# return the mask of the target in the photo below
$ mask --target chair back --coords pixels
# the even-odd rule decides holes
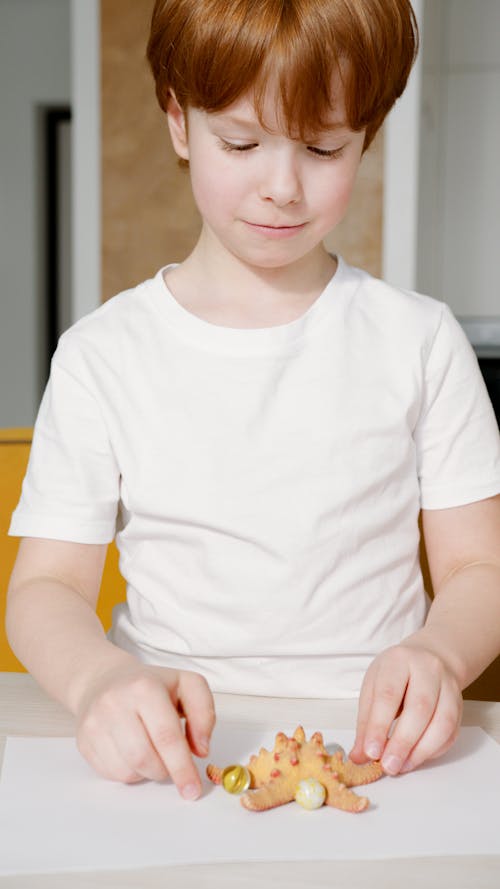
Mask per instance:
[[[12,513],[19,500],[23,479],[26,471],[32,440],[32,428],[0,429],[0,671],[24,671],[24,668],[12,651],[8,643],[5,630],[5,610],[7,589],[20,541],[7,535]],[[118,553],[113,543],[108,548],[97,612],[106,630],[110,629],[113,606],[126,598],[125,582],[119,572],[118,563]]]

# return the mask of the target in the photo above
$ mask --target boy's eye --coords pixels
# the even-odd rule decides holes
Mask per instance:
[[[317,155],[323,157],[330,159],[338,158],[342,156],[345,146],[335,149],[329,150],[321,149],[317,147],[313,146],[308,146],[308,150]]]
[[[307,146],[307,150],[321,157],[328,159],[334,159],[342,156],[345,146],[336,149],[328,150],[313,146]],[[258,147],[258,143],[242,144],[235,144],[219,138],[219,143],[223,150],[228,151],[235,151],[244,152],[252,149]]]
[[[246,144],[240,145],[228,142],[224,140],[220,139],[219,143],[222,148],[227,151],[247,151],[258,146],[255,143],[251,144]]]

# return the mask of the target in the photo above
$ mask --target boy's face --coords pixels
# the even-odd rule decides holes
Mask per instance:
[[[211,243],[223,247],[245,263],[265,268],[277,268],[295,261],[312,251],[341,220],[347,208],[362,155],[364,132],[352,132],[345,123],[342,104],[337,102],[331,128],[308,145],[279,133],[271,92],[265,103],[265,123],[274,131],[270,133],[261,128],[250,96],[239,100],[222,112],[214,113],[188,108],[188,127],[182,112],[174,99],[170,101],[169,124],[174,147],[178,154],[189,161],[193,194]]]

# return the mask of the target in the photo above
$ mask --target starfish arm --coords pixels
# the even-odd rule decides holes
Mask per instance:
[[[336,763],[334,767],[338,772],[340,780],[344,782],[348,787],[361,785],[371,783],[382,777],[384,773],[380,761],[375,761],[360,765],[353,763],[350,759],[340,764]]]
[[[332,776],[323,776],[323,783],[326,790],[326,805],[349,812],[355,813],[365,810],[369,805],[369,800],[365,797],[361,797],[350,790],[342,783]]]
[[[206,766],[206,774],[209,779],[215,784],[220,785],[222,780],[222,774],[223,770],[211,763]]]
[[[262,811],[288,803],[294,799],[294,793],[291,786],[291,782],[284,777],[270,781],[256,790],[248,791],[241,796],[240,802],[246,808],[253,811]]]
[[[300,744],[306,743],[305,742],[305,734],[302,726],[300,724],[295,731],[293,735],[293,738]]]

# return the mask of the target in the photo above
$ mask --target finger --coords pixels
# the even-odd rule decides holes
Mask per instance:
[[[371,706],[365,728],[364,753],[371,759],[380,759],[383,755],[392,725],[399,711],[404,699],[409,678],[408,666],[403,659],[386,657],[380,664],[374,677]]]
[[[456,739],[460,729],[463,706],[462,696],[453,688],[443,687],[432,719],[427,728],[413,748],[401,769],[402,774],[415,769],[429,759],[433,759],[442,755],[452,746]]]
[[[366,730],[369,720],[373,699],[373,671],[369,668],[364,678],[361,689],[358,705],[358,710],[355,741],[348,757],[357,763],[362,763],[367,762],[368,758],[365,752]]]
[[[180,677],[178,689],[179,702],[186,719],[186,735],[190,748],[196,755],[204,757],[208,755],[211,736],[216,722],[214,699],[207,682],[200,674],[189,672],[183,672]]]
[[[144,779],[156,781],[164,781],[168,776],[168,771],[152,742],[148,732],[139,716],[135,712],[121,719],[112,731],[111,736],[122,760],[126,763],[130,770]]]
[[[425,674],[425,679],[421,676],[412,677],[406,689],[402,713],[397,722],[394,730],[386,745],[382,760],[382,765],[386,773],[392,775],[398,774],[415,746],[428,727],[433,717],[440,694],[440,678],[437,673]]]
[[[136,773],[127,763],[122,756],[111,738],[103,734],[98,741],[93,742],[86,738],[77,738],[77,744],[79,751],[93,769],[102,777],[108,780],[117,781],[128,784],[140,782],[143,778],[140,774]]]
[[[201,795],[201,781],[193,761],[181,724],[179,716],[166,688],[162,689],[161,685],[155,685],[148,695],[144,697],[139,710],[139,715],[160,758],[182,796],[186,799],[194,800]]]

